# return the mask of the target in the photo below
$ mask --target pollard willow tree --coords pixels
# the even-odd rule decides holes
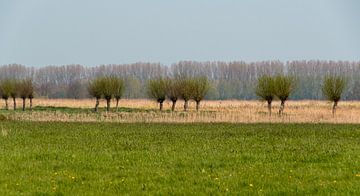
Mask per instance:
[[[102,88],[102,94],[104,98],[106,101],[107,106],[106,108],[107,112],[109,112],[111,107],[111,100],[114,96],[115,88],[116,87],[115,84],[116,84],[115,79],[114,77],[110,77],[106,76],[101,78],[100,81]]]
[[[161,112],[163,109],[163,102],[165,101],[167,92],[167,80],[162,78],[158,78],[158,79],[149,80],[148,87],[148,94],[151,98],[156,99],[156,100],[159,104],[160,110]]]
[[[210,88],[210,84],[207,77],[203,76],[199,77],[197,77],[192,80],[192,97],[196,103],[196,111],[199,111],[200,106],[200,102],[204,99]]]
[[[193,94],[193,80],[189,78],[184,77],[184,78],[179,79],[180,91],[180,95],[181,97],[184,101],[184,111],[187,111],[188,109],[188,103],[191,98],[192,98]]]
[[[285,102],[286,102],[293,91],[295,87],[295,78],[291,76],[277,75],[274,79],[275,90],[275,94],[277,98],[281,101],[281,104],[279,110],[279,115],[282,115],[285,107]]]
[[[274,100],[275,96],[275,82],[273,77],[264,75],[258,78],[257,84],[255,92],[258,97],[262,100],[267,102],[269,115],[270,117],[272,114],[272,101]]]
[[[30,87],[29,85],[28,97],[29,101],[29,108],[31,112],[33,108],[33,100],[35,96],[34,97],[35,92],[34,87],[32,82]]]
[[[90,95],[96,99],[96,101],[94,109],[95,112],[98,112],[99,102],[102,96],[102,78],[97,78],[89,82],[88,87],[88,91]]]
[[[337,106],[345,89],[346,85],[346,81],[344,77],[340,76],[331,75],[329,76],[325,76],[322,88],[323,95],[330,101],[333,102],[332,113],[334,115],[335,115]]]
[[[19,89],[18,91],[19,86],[19,82],[14,79],[10,79],[12,80],[9,80],[9,85],[10,85],[12,90],[11,91],[10,96],[13,100],[13,109],[15,110],[17,109],[16,98],[17,98],[19,94]]]
[[[22,110],[25,111],[26,105],[26,98],[29,98],[30,100],[30,110],[32,110],[32,99],[34,96],[34,90],[32,80],[28,79],[26,79],[21,81],[17,84],[19,84],[19,89],[18,87],[19,93],[19,95],[22,100]]]
[[[167,91],[167,97],[171,100],[172,104],[171,110],[174,111],[175,111],[175,109],[176,103],[179,98],[181,95],[181,88],[179,80],[175,79],[167,79],[167,88],[166,93]]]
[[[30,103],[29,108],[30,106],[30,111],[32,111],[32,104],[33,106],[32,102],[35,96],[35,93],[34,86],[31,92],[30,90],[30,94],[29,92],[28,96]]]
[[[114,88],[114,97],[116,101],[116,111],[118,111],[119,102],[123,95],[125,89],[125,85],[124,80],[118,77],[112,77]]]
[[[13,85],[11,81],[9,80],[5,80],[1,82],[0,87],[0,91],[2,99],[4,99],[5,103],[5,109],[8,110],[9,110],[8,100],[11,95],[11,93],[13,90]]]

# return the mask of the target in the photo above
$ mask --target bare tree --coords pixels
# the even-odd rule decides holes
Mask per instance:
[[[16,64],[6,65],[0,66],[0,81],[11,79],[21,80],[28,78],[32,79],[36,87],[37,94],[41,97],[56,98],[83,98],[87,97],[86,88],[86,84],[95,78],[112,75],[120,77],[126,80],[126,87],[124,97],[131,98],[143,98],[147,97],[146,90],[148,80],[155,79],[159,77],[192,78],[199,76],[206,76],[214,87],[207,96],[207,98],[220,99],[255,99],[254,86],[257,82],[259,76],[268,75],[286,74],[295,76],[299,84],[297,91],[292,94],[292,99],[319,99],[323,98],[322,91],[323,76],[327,74],[342,74],[347,80],[347,88],[350,89],[342,94],[342,99],[349,100],[360,100],[358,82],[360,79],[360,62],[311,60],[309,61],[290,61],[285,63],[277,61],[243,62],[244,61],[222,62],[213,62],[181,61],[170,66],[153,63],[118,64],[102,65],[92,67],[88,67],[80,65],[72,65],[37,67],[28,67]]]
[[[84,97],[84,91],[82,82],[79,80],[72,80],[68,85],[66,91],[66,97],[69,98],[78,99],[82,97]]]
[[[124,97],[129,98],[137,98],[141,97],[141,91],[142,85],[140,80],[132,76],[127,76],[124,81],[125,86],[124,89]]]

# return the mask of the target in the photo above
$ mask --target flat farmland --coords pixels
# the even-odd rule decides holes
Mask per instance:
[[[115,102],[111,103],[113,107],[111,112],[105,112],[105,101],[102,100],[100,104],[100,112],[96,113],[92,109],[95,104],[95,100],[89,99],[78,100],[66,99],[34,99],[34,110],[31,112],[11,111],[0,110],[1,114],[12,120],[39,121],[63,121],[86,122],[136,122],[199,123],[219,122],[238,123],[341,123],[349,123],[356,124],[360,123],[360,101],[348,101],[340,102],[335,116],[331,114],[332,104],[326,101],[287,101],[285,107],[284,114],[280,117],[276,114],[280,104],[279,102],[274,102],[272,107],[273,115],[269,117],[266,103],[258,101],[241,101],[237,100],[215,101],[203,101],[199,112],[195,112],[195,103],[190,101],[190,111],[186,112],[183,111],[183,101],[178,101],[175,112],[170,112],[171,102],[165,102],[163,112],[158,111],[158,105],[155,101],[143,99],[135,100],[120,100],[120,108],[118,112],[115,111]],[[4,109],[4,102],[0,101],[0,107]],[[18,100],[18,106],[21,106],[21,100]],[[10,109],[12,106],[11,100],[9,101]]]
[[[356,195],[360,193],[360,126],[348,124],[254,124],[210,123],[174,124],[141,123],[69,122],[34,122],[2,121],[0,127],[0,195],[19,195],[24,194],[45,195],[49,194],[62,195],[71,195],[176,194],[188,195],[209,194],[229,194],[233,195],[244,194],[276,195],[281,194],[333,194]]]

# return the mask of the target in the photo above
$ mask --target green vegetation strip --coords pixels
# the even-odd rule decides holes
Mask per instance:
[[[0,123],[0,195],[38,194],[91,195],[152,194],[182,194],[187,195],[203,193],[210,194],[340,194],[360,194],[360,125],[290,124],[255,124],[251,125],[237,124],[128,124],[106,123],[65,123],[19,122],[5,121]]]

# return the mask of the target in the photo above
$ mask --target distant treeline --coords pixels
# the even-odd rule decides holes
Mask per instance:
[[[325,76],[334,74],[344,76],[347,80],[347,88],[344,94],[344,100],[360,100],[360,62],[336,61],[290,61],[285,63],[280,61],[246,62],[206,62],[182,61],[169,66],[156,63],[141,63],[112,65],[103,65],[92,67],[77,65],[51,66],[39,67],[28,67],[23,65],[13,64],[0,66],[0,80],[9,79],[32,79],[36,90],[36,97],[61,98],[85,98],[90,97],[87,90],[89,80],[102,76],[108,76],[115,75],[124,79],[125,83],[125,87],[124,98],[146,98],[148,97],[146,88],[149,80],[160,77],[183,76],[191,77],[198,76],[206,76],[210,81],[212,87],[207,96],[207,99],[257,99],[255,92],[255,87],[257,82],[257,78],[263,75],[274,75],[278,74],[293,75],[297,81],[296,90],[290,99],[323,99],[321,88],[322,83]]]

